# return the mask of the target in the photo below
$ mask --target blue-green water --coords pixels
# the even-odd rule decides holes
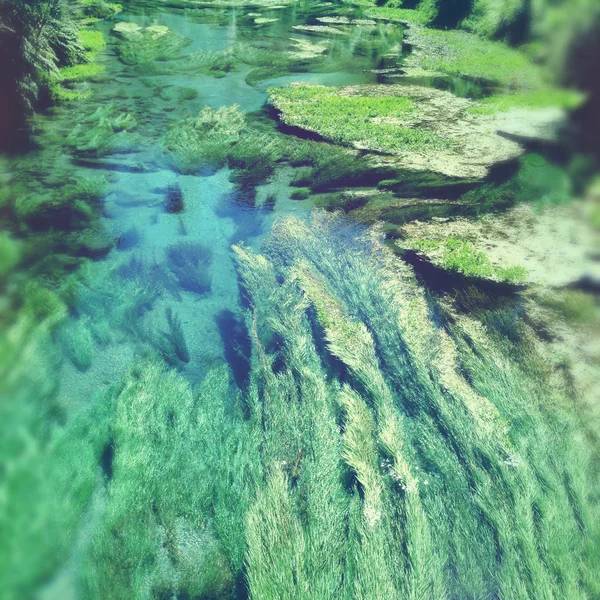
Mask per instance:
[[[260,12],[263,16],[277,20],[267,26],[253,25],[253,8],[165,12],[141,10],[119,15],[118,20],[98,24],[109,43],[100,60],[106,68],[105,76],[90,85],[91,99],[60,107],[37,118],[38,138],[43,148],[28,157],[34,163],[60,151],[55,160],[64,165],[73,179],[104,178],[107,182],[99,224],[118,242],[105,258],[87,266],[86,280],[97,283],[91,292],[86,285],[78,291],[71,312],[78,328],[84,322],[95,340],[105,335],[110,343],[93,343],[91,367],[79,370],[70,360],[62,365],[60,395],[66,405],[85,400],[119,378],[138,354],[143,353],[147,340],[138,333],[165,330],[165,310],[170,307],[180,317],[190,353],[190,361],[179,366],[193,384],[201,380],[209,368],[223,361],[227,333],[218,317],[231,314],[239,318],[240,300],[231,249],[232,243],[245,243],[257,249],[276,218],[288,214],[303,215],[310,211],[310,204],[290,200],[292,167],[279,168],[270,181],[251,190],[242,190],[229,180],[230,171],[226,168],[186,176],[172,169],[159,141],[169,124],[196,113],[205,105],[215,109],[236,104],[245,112],[262,111],[267,99],[266,87],[297,81],[334,85],[375,82],[377,75],[369,70],[381,64],[382,56],[401,42],[401,29],[384,25],[357,27],[339,40],[292,29],[295,24],[319,24],[314,17],[333,12],[324,5],[315,5],[304,10],[294,7]],[[314,43],[326,40],[332,45],[324,72],[306,72],[281,75],[250,86],[244,79],[253,67],[241,64],[223,77],[183,74],[139,75],[135,68],[123,64],[115,57],[117,40],[110,31],[120,21],[132,21],[142,26],[161,25],[192,40],[184,54],[228,50],[242,41],[286,50],[292,38]],[[122,294],[112,297],[113,288],[123,286],[123,294],[138,294],[138,288],[116,273],[116,269],[132,259],[163,268],[167,247],[182,241],[200,242],[211,249],[214,257],[211,270],[212,290],[204,296],[180,289],[161,290],[152,306],[136,314],[135,332],[124,333],[112,317],[124,300]],[[115,114],[134,113],[139,124],[123,147],[106,153],[92,169],[85,156],[71,156],[59,139],[69,133],[75,121],[111,105]],[[165,192],[169,185],[181,186],[186,208],[180,215],[165,212]],[[195,100],[178,101],[178,92],[185,87],[198,91]],[[274,210],[262,205],[269,194],[277,197]]]

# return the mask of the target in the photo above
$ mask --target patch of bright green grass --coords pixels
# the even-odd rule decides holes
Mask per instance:
[[[469,108],[469,112],[476,114],[493,114],[519,108],[532,109],[555,108],[561,108],[567,110],[573,110],[579,107],[585,99],[585,95],[579,91],[554,88],[548,88],[527,92],[523,92],[511,94],[504,94],[494,95],[483,99],[475,106]]]
[[[102,32],[86,28],[82,28],[79,34],[79,38],[89,57],[91,58],[95,57],[98,53],[106,47],[106,41]]]
[[[408,241],[408,245],[413,248],[428,253],[432,252],[439,253],[440,264],[446,269],[459,272],[469,277],[499,280],[514,283],[524,282],[527,274],[525,268],[517,266],[501,267],[492,264],[485,253],[476,249],[470,241],[455,236],[451,236],[443,240],[437,240],[417,238]]]
[[[342,96],[336,88],[306,85],[292,85],[292,86],[268,89],[271,101],[281,112],[281,118],[287,124],[318,133],[327,139],[339,144],[350,144],[357,147],[386,152],[394,152],[404,148],[441,147],[447,146],[450,142],[429,131],[399,125],[393,121],[418,112],[418,105],[407,97],[399,96]]]
[[[413,31],[414,43],[422,48],[421,65],[425,69],[457,76],[466,76],[471,78],[491,81],[515,89],[535,89],[543,85],[544,78],[542,69],[530,62],[525,55],[501,42],[495,42],[482,39],[471,33],[453,30],[445,31],[425,28]]]
[[[102,65],[94,63],[83,63],[77,65],[60,69],[60,81],[63,83],[69,83],[86,81],[98,76],[105,71],[105,67]]]
[[[290,197],[291,199],[300,200],[304,200],[310,197],[310,192],[311,194],[310,188],[306,187],[301,187],[296,189],[291,192]]]

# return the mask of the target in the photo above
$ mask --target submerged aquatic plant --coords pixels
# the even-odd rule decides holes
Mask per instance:
[[[182,172],[191,173],[198,171],[201,167],[207,163],[216,167],[222,166],[226,159],[228,150],[239,138],[245,123],[244,115],[239,110],[238,104],[230,107],[223,107],[215,111],[209,107],[204,107],[196,118],[189,117],[175,124],[168,130],[163,139],[163,147],[170,153],[177,168]]]
[[[136,67],[138,71],[149,73],[160,72],[161,68],[156,62],[174,61],[183,58],[182,50],[191,44],[191,40],[179,35],[166,27],[153,25],[143,28],[135,23],[121,22],[112,31],[121,38],[117,46],[117,50],[120,60],[127,65]]]
[[[67,144],[71,146],[74,152],[82,156],[100,157],[116,150],[129,148],[133,142],[129,134],[137,128],[137,121],[133,113],[122,113],[112,104],[107,104],[98,107],[93,113],[85,116],[75,126],[67,137]]]
[[[166,363],[172,366],[178,366],[182,363],[189,363],[190,356],[183,329],[180,319],[169,306],[166,311],[166,315],[168,330],[153,337],[152,342]]]
[[[181,242],[167,247],[167,260],[170,269],[175,276],[181,288],[185,290],[199,294],[205,294],[211,290],[211,282],[210,265],[212,261],[212,254],[211,250],[202,244],[191,242]]]
[[[183,211],[184,207],[183,193],[181,187],[177,184],[169,184],[168,188],[167,186],[165,209],[167,213],[179,213]]]

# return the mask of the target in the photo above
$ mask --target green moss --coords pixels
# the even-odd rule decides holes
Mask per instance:
[[[86,28],[82,28],[79,35],[82,45],[88,54],[88,58],[93,59],[101,51],[106,47],[106,41],[102,32]]]
[[[51,96],[54,102],[60,103],[63,102],[74,102],[91,98],[91,90],[87,89],[83,90],[73,90],[57,85],[51,89]]]
[[[409,98],[401,96],[346,96],[341,94],[334,88],[306,85],[302,84],[268,90],[271,102],[281,111],[281,118],[287,124],[313,131],[336,143],[353,145],[386,152],[392,152],[406,148],[447,147],[451,143],[438,136],[431,131],[394,124],[392,121],[406,115],[418,114],[418,105]]]

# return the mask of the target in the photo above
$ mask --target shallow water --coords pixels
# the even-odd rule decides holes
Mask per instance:
[[[232,260],[231,244],[241,242],[257,249],[276,218],[288,214],[308,214],[310,205],[290,199],[292,168],[280,168],[268,183],[246,192],[230,182],[228,168],[196,175],[183,175],[172,168],[160,145],[160,138],[170,124],[198,112],[203,105],[215,109],[236,104],[245,112],[264,111],[268,87],[298,81],[339,86],[377,81],[378,75],[370,71],[390,62],[390,49],[399,57],[402,29],[385,25],[356,27],[339,38],[292,29],[296,25],[320,25],[316,18],[333,12],[326,4],[312,4],[262,11],[260,15],[277,21],[257,26],[247,14],[258,14],[253,8],[156,11],[143,3],[134,3],[114,21],[100,22],[97,26],[109,42],[99,61],[106,67],[105,75],[89,85],[92,98],[51,109],[48,114],[37,116],[35,138],[38,148],[12,162],[11,169],[17,178],[27,173],[33,186],[38,178],[42,188],[59,165],[72,179],[103,178],[107,183],[99,226],[118,241],[107,256],[86,267],[86,281],[100,282],[91,292],[87,286],[77,292],[69,318],[78,326],[83,322],[93,331],[92,358],[89,368],[79,368],[68,359],[62,365],[60,393],[62,403],[68,407],[84,401],[118,379],[147,344],[138,333],[165,330],[165,310],[170,307],[179,318],[189,347],[190,361],[179,366],[192,383],[198,383],[210,367],[222,362],[234,332],[227,329],[241,317],[237,277]],[[119,62],[116,52],[117,39],[110,33],[117,21],[132,21],[142,26],[163,25],[192,41],[183,53],[223,51],[243,41],[283,50],[289,46],[291,37],[313,43],[327,41],[332,45],[319,72],[284,73],[250,86],[244,79],[254,67],[241,64],[221,78],[183,73],[151,75]],[[127,333],[114,324],[111,314],[123,301],[122,295],[111,296],[105,291],[128,283],[114,271],[132,259],[163,269],[168,246],[185,241],[199,242],[211,249],[214,257],[211,269],[212,290],[202,296],[181,288],[161,292],[151,306],[143,310],[134,331]],[[139,124],[123,147],[111,150],[96,160],[63,145],[75,122],[111,105],[115,115],[133,112]],[[180,215],[165,212],[165,192],[169,185],[181,186],[186,208]],[[197,98],[180,102],[176,95],[182,87],[197,90]],[[276,195],[274,210],[261,206],[267,196]]]

